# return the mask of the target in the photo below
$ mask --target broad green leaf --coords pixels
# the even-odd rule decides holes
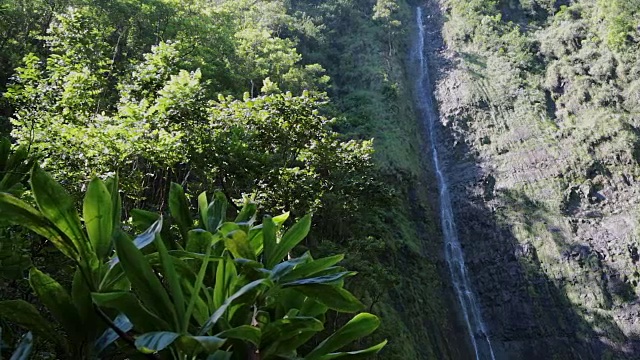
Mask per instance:
[[[207,223],[208,215],[208,206],[209,208],[208,200],[206,192],[202,192],[198,197],[198,204],[199,216],[200,226],[201,228],[206,230],[210,230]]]
[[[29,155],[27,146],[22,145],[15,149],[12,155],[8,156],[6,163],[2,166],[0,168],[5,171],[10,172],[19,168],[22,163],[27,160]],[[23,177],[23,174],[20,174],[20,177]]]
[[[130,283],[126,277],[123,269],[120,263],[110,266],[106,270],[106,274],[104,275],[100,284],[97,291],[102,292],[109,292],[113,291],[126,290],[130,288]]]
[[[356,312],[363,309],[364,305],[348,291],[333,285],[324,285],[306,285],[291,287],[291,289],[298,291],[309,297],[310,297],[332,309],[341,312]]]
[[[340,273],[303,279],[293,281],[282,284],[282,287],[288,287],[304,285],[324,284],[329,285],[341,284],[346,277],[355,275],[357,272],[340,272]]]
[[[226,341],[226,339],[223,339],[216,336],[196,336],[184,335],[179,338],[177,345],[180,349],[189,355],[194,357],[198,354],[202,353],[209,354],[215,353]]]
[[[190,241],[204,242],[205,252],[205,257],[201,264],[195,284],[193,286],[193,291],[187,309],[186,314],[183,320],[183,330],[184,332],[188,331],[188,326],[192,315],[196,305],[196,301],[200,298],[200,293],[209,263],[209,259],[212,250],[213,236],[210,232],[198,233],[194,233],[193,231],[189,233]],[[207,240],[201,241],[195,240],[196,239],[203,238]]]
[[[136,237],[133,242],[135,249],[142,249],[153,242],[157,234],[158,234],[162,231],[163,221],[162,217],[159,217],[146,231]],[[116,254],[109,262],[110,269],[112,268],[121,261]],[[120,232],[120,236],[125,233]]]
[[[274,266],[271,272],[270,277],[275,283],[279,282],[280,278],[287,275],[296,268],[307,262],[311,260],[310,254],[307,251],[303,256],[295,258],[282,262],[281,262]]]
[[[147,261],[142,253],[126,235],[120,231],[116,233],[114,240],[116,251],[127,278],[130,280],[133,290],[140,299],[144,305],[157,315],[166,318],[172,319],[175,326],[179,326],[176,316],[175,310],[167,293],[150,265]]]
[[[350,360],[369,359],[376,354],[387,344],[387,340],[386,340],[378,344],[369,348],[363,350],[344,352],[335,353],[331,353],[321,357],[320,360],[330,360],[337,359]]]
[[[56,182],[45,172],[36,165],[32,170],[30,182],[35,200],[42,214],[58,228],[75,246],[81,256],[81,260],[92,269],[97,266],[97,258],[95,253],[82,228],[81,223],[72,198],[61,185]]]
[[[226,196],[221,192],[217,190],[214,194],[214,197],[210,205],[208,206],[206,214],[207,214],[206,221],[206,229],[211,232],[215,232],[221,224],[225,221],[228,203]]]
[[[290,281],[310,276],[331,268],[333,266],[343,260],[344,255],[337,255],[329,257],[314,260],[297,266],[291,271],[280,279],[283,281]]]
[[[178,184],[172,182],[170,186],[169,201],[169,208],[173,219],[178,226],[182,235],[184,242],[186,243],[188,236],[188,232],[193,226],[193,222],[189,210],[189,204],[182,187]]]
[[[102,181],[98,178],[94,178],[89,184],[84,200],[83,207],[83,213],[86,229],[91,242],[99,259],[106,257],[111,249],[111,242],[113,227],[113,207],[111,195],[108,189]]]
[[[202,254],[206,253],[208,248],[210,248],[213,244],[220,237],[216,237],[211,233],[201,229],[196,229],[189,231],[188,236],[186,247],[186,252],[198,253]]]
[[[20,146],[10,156],[10,143],[7,138],[3,138],[0,147],[4,148],[4,154],[0,154],[0,192],[5,192],[12,193],[20,184],[20,183],[25,177],[31,167],[32,161],[28,161],[28,150],[26,146]]]
[[[33,343],[33,336],[31,332],[27,332],[22,338],[16,349],[10,358],[10,360],[25,360],[29,359],[32,351]]]
[[[323,359],[323,356],[340,349],[354,341],[366,336],[370,334],[377,329],[380,324],[380,320],[374,315],[367,313],[362,313],[357,315],[346,324],[326,339],[321,343],[304,358],[307,360]]]
[[[68,292],[57,282],[52,278],[34,267],[30,269],[29,276],[29,283],[39,299],[47,308],[53,316],[62,326],[69,336],[77,342],[82,342],[86,334],[82,320]]]
[[[256,266],[253,264],[261,264],[254,261],[250,261],[238,266],[237,270],[239,275],[232,283],[231,291],[234,291],[246,283],[255,279],[265,278],[265,271],[260,265]],[[236,309],[234,308],[229,314],[229,319],[232,319],[235,314]],[[269,279],[265,279],[270,285],[274,284]],[[236,262],[236,266],[239,264]]]
[[[181,285],[180,284],[179,276],[174,266],[174,260],[179,260],[170,256],[160,236],[156,235],[155,244],[159,254],[162,268],[163,270],[162,274],[168,286],[173,302],[173,307],[175,310],[179,326],[181,326],[185,320],[184,318],[185,314],[185,300]]]
[[[134,209],[131,211],[131,215],[133,222],[134,227],[139,231],[145,231],[151,227],[160,218],[160,214],[144,210],[138,209]]]
[[[195,319],[198,328],[207,321],[211,314],[208,303],[211,303],[211,295],[208,288],[202,288],[197,292],[192,283],[182,278],[182,285],[188,298],[194,303],[190,316],[185,315],[185,319],[190,319],[185,328],[189,329],[191,325],[191,319]],[[187,310],[187,315],[189,312],[189,307]]]
[[[310,229],[311,223],[311,215],[306,215],[288,230],[283,236],[277,246],[273,256],[274,261],[270,262],[274,264],[280,261],[286,257],[288,253],[306,237]]]
[[[22,300],[8,300],[4,301],[0,301],[0,318],[32,331],[36,335],[43,338],[51,340],[56,344],[63,345],[62,339],[47,320],[45,320],[34,306]]]
[[[260,328],[254,326],[246,325],[242,325],[237,327],[226,330],[216,335],[216,337],[226,339],[228,338],[240,340],[252,343],[253,344],[258,347],[260,346],[261,338],[261,332]]]
[[[119,182],[119,177],[117,173],[113,177],[107,178],[104,182],[109,191],[111,196],[112,212],[112,216],[113,221],[112,230],[120,229],[121,224],[122,212],[122,200],[118,190]]]
[[[216,279],[214,288],[213,305],[216,309],[220,307],[224,302],[228,296],[231,286],[232,282],[237,278],[237,271],[234,262],[230,259],[226,259],[219,262],[216,271]]]
[[[266,279],[259,279],[248,284],[244,286],[239,290],[224,301],[224,303],[220,306],[203,326],[200,331],[198,335],[203,335],[210,331],[217,322],[224,314],[231,305],[239,298],[245,294],[250,292],[256,289],[267,281]]]
[[[211,256],[206,258],[206,254],[202,253],[198,253],[181,250],[172,250],[168,252],[171,256],[182,260],[183,259],[187,260],[196,259],[202,261],[206,259],[210,262],[217,262],[225,259],[222,257],[215,257]],[[151,255],[146,255],[149,256]]]
[[[264,347],[276,342],[285,340],[296,337],[307,332],[319,332],[325,329],[322,322],[315,318],[311,317],[288,317],[274,321],[266,325],[263,333],[261,347]]]
[[[281,318],[285,316],[296,316],[300,314],[286,314],[281,312],[287,310],[289,311],[294,310],[299,311],[304,304],[306,298],[308,297],[303,294],[294,290],[294,288],[288,288],[284,289],[278,286],[271,289],[272,291],[266,296],[273,296],[273,301],[278,304],[278,308],[282,310],[277,314],[277,318]]]
[[[230,360],[232,357],[233,353],[220,350],[218,350],[213,354],[208,357],[207,360]]]
[[[93,308],[93,303],[91,297],[91,292],[86,281],[85,280],[81,269],[77,268],[72,280],[71,296],[74,306],[77,310],[84,324],[96,324],[100,322]],[[90,334],[90,336],[98,335],[96,331],[96,334]],[[93,325],[90,330],[94,330]]]
[[[270,273],[269,271],[263,268],[263,264],[260,262],[255,260],[251,260],[243,258],[238,258],[240,259],[234,259],[233,261],[238,265],[244,269],[249,269],[256,270],[262,273],[266,274]]]
[[[176,341],[180,337],[179,333],[164,331],[158,332],[152,332],[143,334],[136,338],[135,343],[136,348],[140,351],[147,354],[156,352],[161,351],[165,349]]]
[[[98,339],[94,342],[92,351],[94,355],[98,356],[112,344],[119,339],[119,335],[111,328],[107,328],[103,333]],[[133,324],[129,320],[126,315],[120,314],[113,320],[113,324],[119,329],[126,333],[133,329]]]
[[[92,299],[99,307],[112,308],[127,316],[133,324],[137,331],[146,332],[168,329],[169,325],[164,320],[152,313],[142,305],[136,297],[131,292],[112,292],[110,293],[92,293]]]
[[[189,254],[185,252],[179,250],[177,251],[172,251],[168,252],[171,256],[168,257],[167,262],[171,262],[174,269],[179,274],[180,278],[188,279],[189,281],[193,281],[196,276],[195,270],[184,261],[183,261],[181,257],[173,254]],[[150,265],[158,272],[163,273],[163,261],[162,261],[159,253],[155,252],[144,256]]]
[[[250,244],[246,233],[242,230],[238,230],[231,233],[224,238],[224,242],[226,247],[232,254],[236,258],[242,258],[251,260],[255,260],[255,253]]]
[[[68,257],[78,262],[80,259],[76,246],[63,234],[46,218],[34,208],[11,195],[4,193],[0,193],[0,218],[9,223],[25,227],[38,234],[44,237],[56,246],[56,248]]]
[[[277,228],[280,228],[289,217],[290,216],[290,212],[286,212],[282,214],[278,216],[277,216],[272,219]]]
[[[263,226],[261,225],[250,228],[248,235],[249,239],[249,243],[252,249],[254,249],[255,254],[256,258],[260,256],[264,250],[263,241]]]
[[[327,306],[313,299],[314,298],[307,297],[304,301],[302,306],[300,310],[300,315],[315,317],[317,317],[327,312],[328,308]]]
[[[257,206],[255,203],[247,201],[244,205],[240,212],[237,216],[235,220],[236,223],[252,223],[255,219],[255,215],[257,210]]]
[[[146,353],[152,353],[163,350],[174,343],[184,352],[191,356],[194,356],[203,352],[207,354],[213,353],[219,349],[225,343],[225,339],[212,336],[198,336],[182,335],[178,333],[162,331],[163,332],[156,332],[146,333],[140,336],[136,339],[135,344],[139,351]]]
[[[297,336],[286,339],[281,339],[277,341],[267,348],[261,351],[266,358],[269,355],[282,355],[286,358],[286,356],[291,354],[305,344],[318,333],[314,331],[310,331],[308,332],[304,332],[297,334]]]
[[[219,226],[217,233],[214,234],[221,234],[222,237],[226,236],[235,231],[240,230],[241,230],[241,228],[237,223],[231,222],[226,222]]]
[[[265,262],[265,266],[268,270],[272,268],[282,259],[276,259],[276,250],[278,245],[276,241],[276,226],[272,218],[268,215],[263,218],[262,229],[264,256]]]
[[[0,171],[9,172],[19,167],[29,157],[28,148],[26,145],[22,145],[14,149],[13,154],[11,154],[11,148],[10,141],[5,137],[0,147],[4,147],[5,150],[0,155]]]

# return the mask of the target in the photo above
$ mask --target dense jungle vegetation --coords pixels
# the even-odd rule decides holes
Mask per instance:
[[[143,358],[264,359],[462,359],[469,358],[442,256],[435,184],[414,102],[414,79],[408,55],[416,30],[414,6],[425,6],[430,70],[440,115],[443,142],[462,241],[493,341],[513,345],[511,356],[532,352],[517,344],[527,343],[563,358],[633,358],[639,331],[634,311],[639,311],[640,180],[640,0],[0,0],[0,356],[15,359]]]
[[[434,356],[452,340],[441,329],[451,330],[441,282],[435,268],[437,241],[425,246],[425,240],[438,233],[430,219],[420,151],[420,133],[414,117],[404,63],[412,20],[410,5],[397,1],[165,0],[1,0],[0,5],[0,130],[5,137],[0,148],[0,306],[1,350],[3,356],[46,358],[300,358],[315,359],[360,358],[382,351],[383,357],[401,359]]]

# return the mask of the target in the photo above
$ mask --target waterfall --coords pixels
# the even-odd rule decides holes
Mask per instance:
[[[473,349],[477,360],[486,359],[495,360],[493,348],[475,295],[471,286],[464,259],[464,255],[459,241],[447,183],[439,156],[437,143],[437,136],[435,127],[437,119],[436,112],[430,90],[431,84],[424,52],[425,38],[425,29],[422,8],[418,6],[416,17],[417,25],[419,29],[419,36],[412,52],[414,59],[419,65],[416,89],[417,100],[421,115],[428,132],[439,191],[441,224],[443,231],[445,250],[445,259],[448,265],[455,292],[457,296]]]

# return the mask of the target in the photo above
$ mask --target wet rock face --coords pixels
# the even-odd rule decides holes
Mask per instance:
[[[460,236],[465,241],[468,267],[474,276],[474,285],[483,306],[485,316],[491,327],[492,336],[502,349],[503,358],[525,358],[523,354],[528,353],[529,358],[547,358],[544,350],[549,348],[549,343],[557,342],[552,337],[563,339],[573,337],[574,314],[562,311],[562,298],[548,283],[548,279],[537,270],[540,264],[535,246],[530,242],[518,243],[508,228],[502,228],[493,222],[484,210],[471,202],[460,201],[458,213]],[[538,339],[546,339],[544,347],[538,343]],[[564,345],[566,339],[557,344]]]
[[[449,155],[452,168],[467,175],[459,177],[450,172],[449,176],[454,182],[452,189],[460,239],[463,244],[469,270],[473,275],[473,282],[500,356],[505,359],[538,359],[545,358],[574,359],[599,359],[610,355],[617,359],[640,359],[640,349],[636,335],[640,330],[640,308],[638,298],[640,252],[637,239],[638,227],[635,213],[639,203],[636,195],[640,190],[620,177],[618,181],[604,176],[564,190],[570,194],[571,205],[550,210],[544,200],[535,200],[517,188],[504,185],[516,183],[516,171],[495,166],[500,160],[485,159],[481,167],[458,156],[460,149],[450,148]],[[518,176],[535,178],[536,162],[512,164],[522,167]],[[495,178],[495,196],[487,196],[487,178]],[[496,169],[487,175],[486,169]],[[443,148],[454,141],[444,142]],[[474,136],[470,131],[465,136]]]
[[[508,102],[497,103],[510,94],[490,94],[492,83],[479,83],[465,68],[471,62],[460,59],[467,55],[452,51],[441,51],[438,24],[435,20],[430,33],[434,44],[429,55],[440,113],[439,146],[445,161],[459,234],[474,288],[478,296],[499,359],[640,359],[640,166],[629,153],[613,150],[618,141],[634,137],[624,126],[609,135],[586,140],[561,127],[546,128],[546,124],[526,116]],[[514,103],[534,94],[515,94],[510,101]],[[479,100],[476,94],[480,86],[489,99]],[[554,102],[540,93],[539,103]],[[595,116],[586,112],[575,116]]]

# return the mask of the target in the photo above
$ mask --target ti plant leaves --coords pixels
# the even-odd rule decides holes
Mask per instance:
[[[83,205],[83,213],[85,225],[89,239],[95,251],[98,258],[102,259],[106,257],[111,249],[111,237],[113,230],[113,215],[114,209],[111,195],[106,185],[99,179],[95,178],[89,184],[85,197]]]
[[[178,226],[184,243],[186,243],[188,231],[192,228],[193,224],[189,210],[189,204],[183,189],[179,184],[171,183],[169,197],[169,206],[172,217]]]
[[[255,224],[257,207],[248,199],[234,221],[227,220],[227,198],[220,192],[215,193],[210,204],[204,193],[198,197],[199,221],[192,220],[188,199],[179,185],[172,184],[169,196],[170,222],[178,226],[179,237],[168,227],[163,227],[164,217],[141,209],[132,211],[134,226],[147,228],[133,239],[119,220],[121,203],[114,180],[102,181],[96,178],[90,182],[82,205],[84,222],[80,218],[71,197],[43,171],[36,167],[32,170],[31,183],[38,210],[8,194],[0,193],[0,214],[11,223],[25,226],[51,241],[58,250],[75,261],[76,266],[71,295],[57,281],[35,268],[30,271],[30,283],[37,296],[65,331],[66,338],[55,332],[55,328],[29,303],[17,300],[0,302],[0,317],[31,330],[34,335],[51,341],[73,357],[89,353],[98,356],[125,346],[143,356],[179,359],[186,358],[232,360],[258,356],[261,360],[292,359],[324,360],[333,359],[358,359],[377,353],[385,342],[362,350],[342,350],[373,332],[380,324],[379,318],[370,314],[359,314],[336,332],[325,329],[324,320],[329,309],[347,313],[357,313],[365,306],[344,288],[345,279],[355,274],[336,265],[344,258],[338,255],[315,260],[308,252],[299,257],[292,257],[291,252],[307,235],[311,228],[311,218],[308,214],[287,229],[283,225],[289,214],[273,217],[265,216],[262,224]],[[317,346],[304,357],[298,350],[313,338]],[[115,249],[115,256],[108,260],[111,249]],[[321,334],[329,334],[322,342]]]

